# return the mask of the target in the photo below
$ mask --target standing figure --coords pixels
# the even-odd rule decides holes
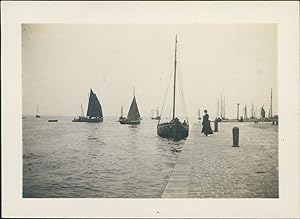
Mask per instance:
[[[206,114],[204,114],[202,123],[203,127],[201,133],[203,133],[207,136],[209,134],[213,134],[213,132],[210,125],[209,115],[207,114],[207,110],[204,110],[204,113]]]

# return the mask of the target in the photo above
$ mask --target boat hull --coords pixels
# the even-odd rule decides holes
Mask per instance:
[[[140,124],[140,121],[142,120],[131,120],[125,119],[121,119],[119,120],[120,124],[132,124],[133,125]]]
[[[88,120],[88,118],[80,116],[78,117],[80,118],[75,118],[71,121],[74,122],[87,122]]]
[[[165,138],[177,140],[185,139],[188,137],[189,131],[189,126],[188,124],[184,124],[179,121],[170,121],[172,122],[158,124],[157,127],[157,133],[160,137]]]
[[[40,115],[37,115],[34,117],[39,118],[40,118]]]
[[[150,119],[155,120],[160,120],[162,118],[158,116],[159,117],[153,117]]]
[[[80,116],[79,118],[75,118],[71,121],[74,122],[83,122],[94,123],[103,122],[103,117],[99,118],[92,118],[82,117]]]
[[[103,122],[103,117],[99,118],[87,118],[87,122],[90,123],[96,123]]]
[[[56,119],[52,119],[48,120],[48,122],[58,122],[58,120]]]

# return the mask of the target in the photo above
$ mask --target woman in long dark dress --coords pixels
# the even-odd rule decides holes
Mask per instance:
[[[203,133],[207,136],[209,134],[213,134],[213,132],[210,125],[209,115],[207,114],[207,110],[204,110],[205,115],[203,117],[202,125],[203,125],[201,133]]]

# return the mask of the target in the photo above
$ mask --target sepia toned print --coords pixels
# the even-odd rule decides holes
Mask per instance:
[[[277,26],[273,24],[211,24],[157,25],[39,24],[23,24],[22,28],[23,154],[23,198],[215,198],[279,198],[278,141],[278,126],[279,122],[277,76]]]

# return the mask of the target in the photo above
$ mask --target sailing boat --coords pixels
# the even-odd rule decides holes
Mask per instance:
[[[152,120],[160,120],[159,110],[157,106],[156,109],[156,117],[152,117]]]
[[[119,120],[123,120],[126,119],[123,115],[123,106],[121,106],[121,117],[120,115]]]
[[[263,107],[265,106],[262,106],[261,109],[261,119],[265,119],[265,111]]]
[[[83,108],[81,103],[81,116],[77,117],[79,118],[75,118],[71,121],[74,122],[88,122],[87,116],[86,118],[84,115],[84,113]]]
[[[188,121],[180,122],[180,120],[176,117],[175,116],[175,103],[176,97],[175,99],[176,91],[176,77],[177,57],[177,36],[176,34],[175,43],[175,54],[174,67],[174,71],[173,100],[173,114],[172,119],[170,122],[160,123],[160,119],[158,122],[157,129],[157,133],[160,137],[165,138],[177,140],[185,139],[188,136],[189,132],[189,126]]]
[[[121,117],[119,118],[119,122],[122,124],[140,124],[141,119],[138,108],[135,96],[135,92],[134,91],[133,99],[131,103],[130,109],[129,109],[128,113],[127,118],[123,117],[123,107],[121,113]]]
[[[244,119],[248,119],[247,108],[247,106],[245,104],[244,111]]]
[[[198,112],[198,120],[199,120],[203,119],[201,117],[201,112],[199,108],[197,112]]]
[[[90,93],[88,106],[87,113],[87,122],[102,122],[103,120],[103,116],[102,107],[96,95],[93,91],[94,90],[90,89]]]
[[[40,118],[39,112],[39,108],[37,104],[37,112],[35,117],[38,118]]]

